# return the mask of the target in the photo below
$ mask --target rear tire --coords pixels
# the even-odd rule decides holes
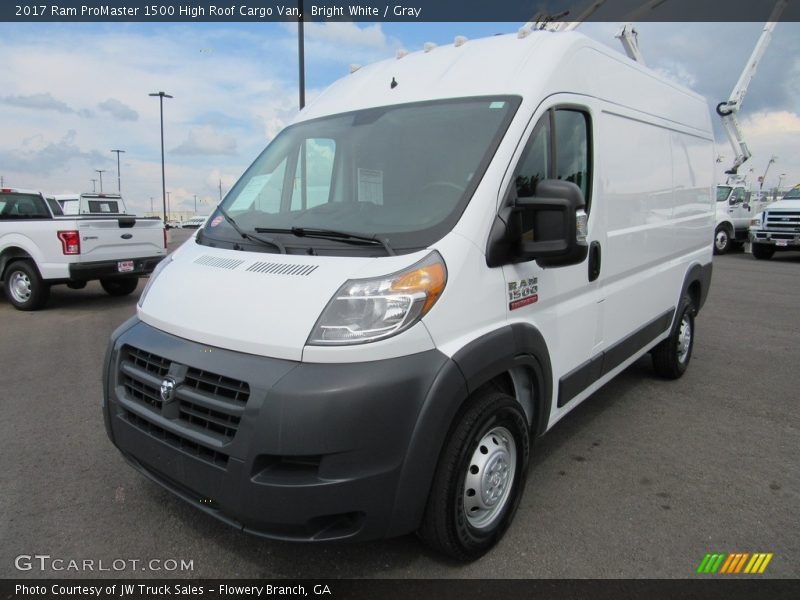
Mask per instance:
[[[139,277],[123,277],[125,278],[101,279],[100,282],[102,288],[110,295],[115,297],[128,295],[135,291],[138,286],[139,281]]]
[[[14,262],[6,268],[4,276],[4,285],[7,298],[15,308],[25,311],[32,311],[41,308],[46,302],[49,296],[50,287],[40,276],[35,266],[28,261],[22,260]]]
[[[523,410],[513,397],[493,389],[487,389],[476,394],[451,431],[438,464],[419,535],[431,547],[459,561],[472,561],[483,555],[499,541],[511,522],[518,506],[525,483],[530,447],[529,429]]]
[[[681,377],[688,367],[691,358],[695,334],[694,319],[696,312],[691,296],[685,295],[679,305],[673,329],[668,338],[659,343],[652,351],[653,366],[657,375],[667,379],[677,379]]]
[[[773,245],[763,244],[752,242],[752,255],[757,259],[763,260],[767,260],[771,259],[775,252]]]
[[[729,251],[731,247],[731,237],[732,233],[728,227],[724,225],[720,225],[715,231],[714,244],[714,254],[723,255]]]

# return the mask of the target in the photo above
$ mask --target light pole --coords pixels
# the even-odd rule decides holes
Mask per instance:
[[[171,209],[170,196],[171,192],[167,191],[166,193],[167,199],[167,214],[168,218],[171,218]]]
[[[300,15],[298,18],[298,56],[299,78],[299,107],[302,111],[305,105],[305,81],[304,58],[304,21],[302,16],[303,14],[303,0],[298,0],[298,14]]]
[[[154,199],[151,195],[150,199],[151,203],[151,213],[154,212],[154,205],[153,203]]]
[[[100,192],[102,195],[103,191],[102,174],[102,173],[107,171],[105,170],[100,170],[96,169],[95,171],[99,174]]]
[[[783,179],[787,176],[786,175],[785,173],[781,173],[779,176],[777,187],[778,194],[779,192],[780,194],[780,190]]]
[[[196,215],[197,211],[197,196],[198,195],[194,194],[194,212]]]
[[[96,184],[97,180],[95,179],[91,179],[91,181],[93,185],[93,193],[96,193]]]
[[[174,97],[162,91],[155,93],[150,93],[149,96],[155,97],[159,97],[160,109],[161,142],[162,181],[162,195],[164,219],[164,223],[167,224],[167,206],[165,182],[164,142],[163,108],[163,102],[164,98],[172,98]]]
[[[124,150],[116,149],[112,149],[111,152],[117,154],[117,165],[118,187],[118,192],[121,196],[121,188],[120,165],[120,154],[125,152]]]

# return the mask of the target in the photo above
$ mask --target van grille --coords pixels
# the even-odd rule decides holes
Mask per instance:
[[[234,439],[250,392],[248,383],[200,369],[185,366],[149,352],[130,346],[125,346],[122,351],[117,382],[122,386],[126,399],[148,410],[153,414],[172,421],[179,427],[180,433],[166,430],[157,423],[158,419],[150,420],[129,410],[126,420],[141,429],[212,464],[220,465],[220,456],[227,456],[207,443],[209,437],[224,446]],[[168,376],[175,378],[174,401],[165,403],[161,396],[161,383]]]
[[[765,215],[764,225],[765,229],[789,232],[793,232],[800,231],[800,211],[767,211]]]

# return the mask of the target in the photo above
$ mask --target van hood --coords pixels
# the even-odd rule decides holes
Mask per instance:
[[[138,312],[139,318],[147,324],[177,336],[212,346],[259,355],[300,361],[306,341],[319,316],[335,292],[349,279],[391,273],[417,260],[415,254],[385,258],[291,255],[225,250],[198,245],[190,240],[173,254],[173,259],[155,280]]]

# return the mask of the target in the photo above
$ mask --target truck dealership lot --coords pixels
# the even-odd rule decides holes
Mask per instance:
[[[0,430],[0,577],[180,576],[213,577],[690,577],[708,552],[766,552],[775,554],[763,577],[800,577],[800,414],[797,403],[800,326],[800,254],[779,254],[769,261],[758,261],[743,252],[715,258],[711,293],[698,321],[692,365],[680,381],[656,381],[647,356],[595,394],[537,443],[520,511],[501,544],[484,558],[465,567],[440,558],[413,537],[350,545],[291,544],[246,536],[210,518],[142,477],[125,463],[106,437],[100,410],[102,360],[111,331],[134,312],[139,290],[130,297],[109,298],[95,281],[80,291],[55,286],[45,311],[21,313],[0,296],[0,386],[4,416]],[[93,560],[94,571],[16,570],[15,557],[39,554],[71,561]],[[107,569],[117,559],[192,561],[193,571],[131,569],[98,571],[100,560]]]

